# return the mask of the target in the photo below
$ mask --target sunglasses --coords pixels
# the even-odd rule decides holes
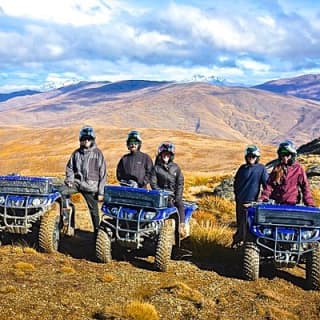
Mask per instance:
[[[257,156],[253,154],[248,154],[247,157],[250,158],[257,158]]]
[[[288,157],[292,154],[289,153],[280,153],[280,157]]]
[[[82,142],[85,141],[93,141],[93,138],[90,136],[85,136],[81,137],[80,141]]]

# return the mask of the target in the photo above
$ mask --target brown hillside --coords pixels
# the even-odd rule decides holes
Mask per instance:
[[[139,128],[154,128],[195,132],[199,118],[200,122],[199,132],[217,138],[244,141],[256,141],[264,144],[277,143],[284,138],[292,138],[298,145],[319,136],[320,118],[320,104],[316,102],[274,94],[263,90],[241,88],[219,87],[203,83],[169,84],[161,83],[155,86],[139,89],[125,91],[122,84],[121,91],[96,91],[108,86],[104,84],[101,88],[90,87],[85,90],[65,91],[58,90],[37,95],[15,98],[0,104],[0,125],[12,125],[46,127],[76,126],[80,123],[89,122],[95,125],[122,128],[131,127],[133,123]]]
[[[78,147],[78,139],[79,127],[38,129],[26,128],[0,128],[0,173],[4,174],[12,172],[18,172],[22,174],[51,175],[63,175],[66,163],[72,151]],[[243,153],[246,143],[220,139],[215,139],[209,136],[181,131],[176,131],[152,129],[141,129],[141,133],[144,140],[142,150],[154,158],[159,144],[163,141],[169,140],[175,142],[177,151],[176,160],[184,171],[196,173],[223,173],[235,170],[243,160]],[[125,141],[128,133],[131,129],[120,129],[101,127],[96,127],[98,145],[105,155],[110,173],[114,173],[115,168],[121,156],[127,152]],[[275,153],[275,146],[261,146],[263,154],[261,161],[267,162],[273,158]]]

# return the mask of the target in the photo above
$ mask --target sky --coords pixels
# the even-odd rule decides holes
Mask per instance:
[[[0,93],[31,89],[39,90],[80,81],[116,81],[133,79],[177,81],[188,81],[195,78],[217,78],[228,83],[248,85],[260,84],[274,79],[295,77],[300,75],[320,73],[320,1],[308,0],[214,0],[203,1],[187,0],[166,1],[126,0],[0,0]]]

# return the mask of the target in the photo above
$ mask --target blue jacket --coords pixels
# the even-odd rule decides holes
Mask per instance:
[[[258,163],[253,165],[244,164],[240,166],[240,167],[236,173],[234,181],[234,187],[235,199],[237,203],[246,203],[258,200],[259,193],[262,186],[266,187],[266,183],[268,178],[268,174],[266,168],[263,164]]]

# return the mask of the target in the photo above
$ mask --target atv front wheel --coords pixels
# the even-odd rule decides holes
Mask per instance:
[[[60,206],[56,201],[50,209],[45,213],[41,219],[39,233],[39,246],[44,252],[51,253],[57,251],[59,246],[60,238]]]
[[[246,280],[251,280],[253,281],[258,279],[259,277],[260,254],[260,251],[257,245],[253,242],[245,242],[244,246],[243,263],[243,275]]]
[[[96,240],[96,256],[99,261],[103,263],[106,263],[111,262],[112,258],[111,253],[111,240],[109,236],[103,229],[99,229]]]
[[[169,262],[171,258],[171,255],[174,241],[175,229],[175,221],[174,219],[170,219],[165,221],[163,226],[160,231],[159,237],[157,242],[155,258],[155,266],[159,271],[163,271],[163,272],[167,271]]]
[[[320,248],[319,246],[316,248],[308,254],[306,261],[306,278],[308,285],[309,288],[313,290],[320,290]]]

